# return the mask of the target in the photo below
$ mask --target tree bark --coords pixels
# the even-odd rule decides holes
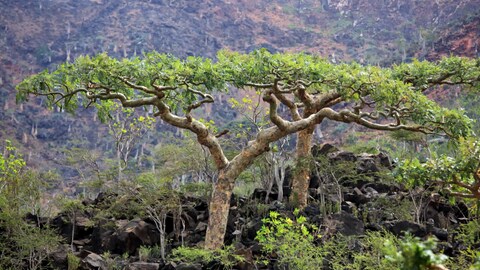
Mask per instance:
[[[234,186],[235,180],[234,178],[227,178],[226,174],[223,171],[219,176],[217,183],[215,186],[210,203],[209,210],[209,217],[205,243],[205,248],[211,250],[218,249],[223,246],[227,225],[230,206],[230,201]]]
[[[308,165],[308,160],[311,155],[310,151],[312,144],[312,140],[313,136],[314,126],[308,128],[298,132],[296,150],[296,167],[294,171],[293,181],[292,186],[292,192],[290,196],[290,202],[296,207],[302,208],[307,205],[308,197],[308,190],[310,178],[310,169]]]
[[[284,137],[288,134],[275,127],[260,132],[254,141],[250,141],[247,147],[240,153],[231,160],[225,168],[219,170],[218,179],[213,192],[209,208],[209,218],[205,242],[205,248],[211,250],[222,248],[226,231],[231,197],[235,183],[236,178],[250,165],[256,157],[270,150],[268,146],[272,142]],[[219,159],[215,156],[220,153],[211,152],[214,159]]]

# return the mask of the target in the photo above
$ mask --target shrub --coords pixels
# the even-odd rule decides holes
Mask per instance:
[[[316,246],[314,242],[319,236],[316,232],[319,230],[313,225],[306,224],[306,217],[300,216],[293,220],[287,217],[282,217],[278,212],[270,212],[269,217],[263,219],[263,226],[257,233],[256,240],[258,240],[262,247],[262,251],[266,254],[260,263],[267,264],[271,260],[276,260],[278,265],[292,269],[314,269],[323,264],[323,260],[326,254],[322,248]]]
[[[76,270],[78,269],[80,265],[81,259],[74,255],[73,253],[69,252],[67,255],[68,270]]]
[[[208,264],[213,262],[217,262],[225,269],[233,269],[234,266],[241,262],[245,260],[242,256],[234,254],[234,246],[225,246],[224,249],[213,250],[207,250],[199,248],[185,247],[179,247],[173,250],[170,258],[172,261],[189,263],[193,264],[194,263]]]
[[[387,258],[393,262],[398,263],[400,270],[418,270],[435,269],[449,257],[443,254],[436,254],[432,251],[436,248],[436,243],[434,239],[430,238],[425,241],[422,241],[418,238],[407,235],[405,239],[399,243],[398,247],[393,243],[389,241],[385,243]]]

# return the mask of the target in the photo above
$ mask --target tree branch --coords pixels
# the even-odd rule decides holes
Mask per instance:
[[[161,99],[156,99],[154,104],[160,111],[154,115],[159,117],[163,120],[171,125],[184,129],[190,130],[197,135],[197,141],[202,145],[208,148],[211,154],[214,159],[215,164],[218,170],[221,170],[228,166],[229,162],[224,153],[222,148],[217,139],[214,135],[209,132],[206,126],[197,120],[193,119],[189,119],[186,117],[180,117],[175,115],[171,113],[170,109]]]

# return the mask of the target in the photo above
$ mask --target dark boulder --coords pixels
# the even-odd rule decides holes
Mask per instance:
[[[329,153],[328,156],[330,160],[338,162],[339,161],[343,161],[356,162],[357,160],[357,158],[354,153],[346,151],[336,151],[338,152]]]
[[[361,155],[358,157],[357,164],[357,168],[356,166],[357,173],[364,173],[362,174],[369,173],[378,172],[379,170],[377,163],[374,157],[370,155]]]
[[[127,266],[127,270],[157,270],[160,268],[160,264],[159,263],[145,262],[133,262]]]
[[[353,215],[342,211],[342,212],[330,216],[324,221],[324,225],[328,228],[326,229],[333,234],[338,233],[346,236],[359,235],[364,235],[364,223]]]
[[[159,239],[159,233],[155,227],[155,226],[142,220],[137,219],[135,220],[127,221],[123,221],[118,223],[119,226],[115,233],[110,236],[108,240],[104,241],[107,243],[106,249],[111,251],[117,254],[122,254],[127,253],[131,255],[134,255],[136,251],[140,246],[145,245],[154,245],[158,243]]]
[[[363,204],[365,204],[371,201],[372,199],[372,197],[370,197],[363,193],[360,189],[354,187],[353,192],[349,192],[345,194],[344,195],[344,199],[345,201],[349,201],[355,204],[357,207]]]
[[[107,264],[103,258],[99,255],[94,253],[91,253],[85,257],[81,262],[81,265],[82,269],[92,270],[103,269],[107,269]]]
[[[334,146],[333,145],[328,143],[325,143],[321,145],[313,145],[311,149],[312,156],[316,158],[319,157],[323,156],[327,156],[330,153],[336,152],[340,150]]]
[[[409,233],[415,236],[420,237],[424,237],[427,235],[426,228],[423,226],[416,223],[411,222],[407,221],[392,221],[394,222],[389,222],[385,223],[385,227],[391,232],[395,235],[398,236],[404,235],[405,233]]]
[[[385,168],[389,169],[393,169],[393,163],[391,159],[388,155],[383,152],[380,152],[380,153],[376,155],[376,159],[378,160],[379,164]]]

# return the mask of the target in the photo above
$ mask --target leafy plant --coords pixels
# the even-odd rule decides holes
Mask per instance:
[[[76,270],[78,269],[80,265],[81,259],[75,255],[71,252],[67,253],[67,258],[68,270]]]
[[[138,250],[138,254],[140,262],[141,261],[146,261],[150,258],[152,250],[151,247],[143,246],[141,246]]]
[[[3,153],[0,151],[0,253],[0,269],[39,269],[46,261],[50,253],[56,249],[60,241],[60,237],[48,226],[39,226],[38,222],[30,222],[25,219],[25,215],[31,210],[35,210],[40,203],[41,193],[44,187],[39,174],[30,170],[26,169],[24,161],[10,141],[6,141]]]
[[[214,262],[218,262],[224,269],[233,269],[233,267],[239,263],[244,261],[246,259],[241,256],[234,253],[234,246],[226,246],[222,249],[214,250],[207,250],[199,248],[185,247],[179,247],[173,250],[170,259],[177,262],[196,263],[200,263],[204,265]]]
[[[405,239],[398,244],[398,247],[390,241],[385,241],[385,250],[388,259],[399,264],[400,270],[418,270],[435,269],[434,267],[442,264],[448,257],[443,254],[435,254],[434,251],[436,247],[436,241],[432,238],[422,241],[418,238],[407,235]]]
[[[260,261],[264,264],[268,264],[270,260],[276,261],[279,266],[295,269],[315,269],[323,263],[326,253],[322,248],[316,246],[313,242],[320,237],[317,226],[309,225],[305,217],[299,216],[294,220],[287,217],[282,217],[279,213],[271,211],[267,218],[263,218],[263,226],[257,233],[256,239],[262,247],[262,251],[265,253],[264,258]]]

